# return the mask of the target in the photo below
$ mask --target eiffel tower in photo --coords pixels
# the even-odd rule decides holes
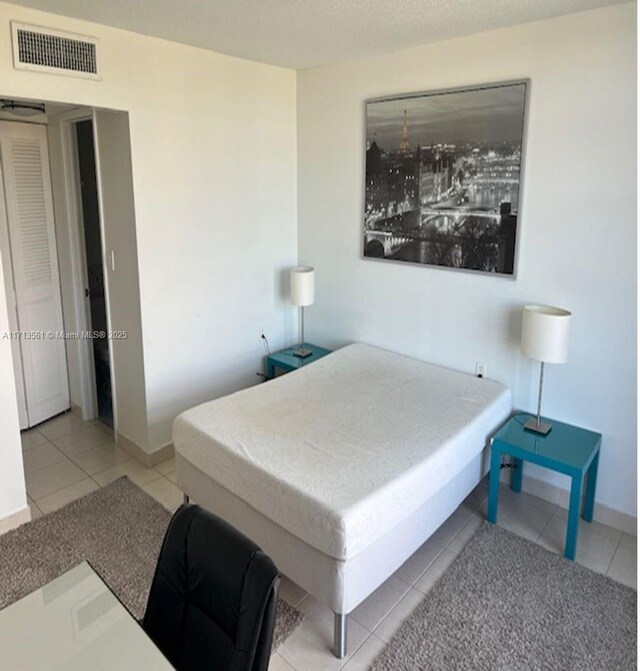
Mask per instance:
[[[400,144],[400,153],[410,153],[411,149],[409,143],[408,130],[407,112],[405,108],[404,113],[401,141]]]

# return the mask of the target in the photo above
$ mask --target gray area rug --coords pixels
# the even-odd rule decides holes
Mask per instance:
[[[84,560],[88,560],[137,620],[143,616],[161,545],[171,514],[151,497],[124,477],[58,510],[0,536],[0,609],[6,606],[45,584]],[[281,599],[278,604],[276,626],[274,636],[274,649],[290,635],[302,620],[302,614]]]
[[[401,628],[372,666],[377,671],[471,670],[512,671],[519,670],[626,671],[637,667],[637,645],[636,622],[637,592],[498,527],[485,523]]]

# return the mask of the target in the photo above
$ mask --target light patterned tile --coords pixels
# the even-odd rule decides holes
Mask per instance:
[[[281,598],[291,605],[296,607],[307,595],[306,591],[290,579],[283,575],[281,578],[281,582],[279,594]]]
[[[543,521],[532,519],[528,519],[521,514],[505,514],[501,516],[497,523],[501,527],[528,540],[535,541],[543,530],[545,525]]]
[[[45,514],[58,509],[100,488],[92,479],[85,476],[85,479],[45,497],[37,499],[38,506]]]
[[[350,617],[357,621],[369,631],[373,631],[410,589],[409,585],[393,575],[382,584],[351,613]]]
[[[627,546],[623,546],[621,542],[617,549],[609,567],[607,574],[609,577],[637,590],[637,556],[635,548]]]
[[[126,452],[113,443],[107,443],[96,448],[72,457],[72,460],[90,476],[115,467],[120,464],[128,461],[132,459],[131,455]]]
[[[158,501],[168,510],[172,512],[183,503],[183,493],[179,490],[177,486],[164,477],[162,477],[143,486],[142,489]]]
[[[425,597],[424,594],[412,588],[409,591],[379,625],[374,631],[375,635],[387,643],[391,641],[392,638],[401,626],[420,604]]]
[[[276,653],[271,656],[268,671],[297,671],[277,653]]]
[[[167,475],[170,473],[175,472],[176,469],[175,458],[167,459],[154,467],[163,475]]]
[[[26,488],[29,495],[38,502],[38,500],[53,493],[78,482],[86,478],[86,474],[69,460],[65,458],[65,460],[39,470],[33,473],[26,473]]]
[[[466,524],[475,512],[473,508],[463,503],[452,514],[434,533],[431,537],[434,543],[446,548],[448,544]]]
[[[112,427],[110,427],[99,419],[95,419],[90,423],[109,435],[112,441],[114,440],[114,431]]]
[[[91,425],[91,422],[84,422],[80,417],[73,413],[67,412],[37,426],[37,430],[50,440],[54,440],[84,429]]]
[[[45,439],[46,442],[30,447],[23,449],[23,461],[25,473],[33,473],[43,468],[66,460],[65,455],[54,445]]]
[[[42,512],[39,508],[34,500],[28,497],[28,504],[30,508],[31,516],[31,520],[37,519],[42,516]]]
[[[413,585],[431,564],[444,548],[433,540],[433,535],[393,574],[409,585]]]
[[[587,522],[580,517],[579,522],[579,536],[585,535],[589,536],[596,535],[618,542],[624,534],[620,531],[597,521]],[[568,520],[568,510],[562,507],[558,507],[544,531],[549,527],[556,527],[557,529],[566,531]]]
[[[76,432],[64,437],[53,440],[54,444],[64,453],[69,457],[73,457],[111,442],[108,435],[103,431],[94,426],[89,426],[81,431]]]
[[[606,535],[595,533],[584,533],[580,530],[578,534],[578,540],[575,561],[597,572],[606,574],[619,542],[618,537],[614,540]],[[544,547],[558,554],[564,555],[566,535],[566,526],[553,525],[549,524],[540,535],[537,542]],[[617,532],[620,537],[621,532]]]
[[[344,671],[369,671],[373,663],[377,657],[386,647],[385,643],[372,634],[364,642],[344,667]]]
[[[332,612],[325,606],[316,601],[313,597],[309,596],[299,604],[298,609],[305,615],[305,619],[288,639],[283,643],[278,652],[287,662],[299,671],[336,671],[342,667],[366,639],[369,634],[366,629],[352,618],[348,618],[347,635],[347,642],[348,656],[342,660],[337,659],[332,653],[334,620]]]
[[[126,476],[135,484],[141,487],[153,481],[164,477],[154,469],[146,467],[135,459],[131,459],[112,468],[96,474],[92,476],[100,486],[105,486],[111,482],[121,477]]]
[[[507,486],[501,483],[500,488],[497,521],[498,525],[522,537],[535,541],[551,519],[558,507],[558,505],[524,492],[516,493]]]
[[[431,565],[414,586],[414,589],[424,594],[428,593],[435,583],[444,573],[455,559],[456,555],[445,549]]]
[[[48,439],[36,429],[29,429],[31,430],[21,431],[21,442],[23,450],[27,448],[34,447],[41,444],[48,442]]]
[[[637,537],[623,532],[620,544],[622,547],[630,549],[637,553]]]
[[[485,520],[485,516],[479,513],[475,513],[462,529],[447,546],[447,550],[455,554],[459,554],[480,527],[481,527]]]
[[[177,485],[177,474],[175,471],[171,471],[173,472],[167,473],[165,477],[175,484]]]
[[[466,498],[464,503],[471,509],[476,511],[485,504],[488,498],[488,479],[486,476]]]

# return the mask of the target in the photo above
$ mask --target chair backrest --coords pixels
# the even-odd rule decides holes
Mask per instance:
[[[182,505],[173,516],[166,533],[151,588],[143,623],[144,629],[178,671],[222,670],[237,671],[266,671],[269,663],[280,579],[277,569],[269,557],[253,542],[227,523],[196,505]]]

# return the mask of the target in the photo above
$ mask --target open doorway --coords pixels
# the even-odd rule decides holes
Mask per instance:
[[[12,342],[21,429],[31,428],[68,409],[85,422],[96,420],[113,431],[115,442],[125,441],[134,452],[146,444],[145,393],[129,124],[127,113],[58,103],[6,100],[0,94],[0,246],[6,290],[5,298],[12,332],[28,331],[54,335]]]
[[[81,208],[82,225],[84,236],[84,254],[86,262],[86,280],[85,295],[89,302],[89,311],[92,331],[95,336],[91,339],[95,379],[95,389],[98,418],[113,429],[113,411],[109,347],[107,338],[108,326],[103,260],[104,256],[100,223],[100,210],[95,157],[93,123],[91,119],[75,122],[75,135]]]

